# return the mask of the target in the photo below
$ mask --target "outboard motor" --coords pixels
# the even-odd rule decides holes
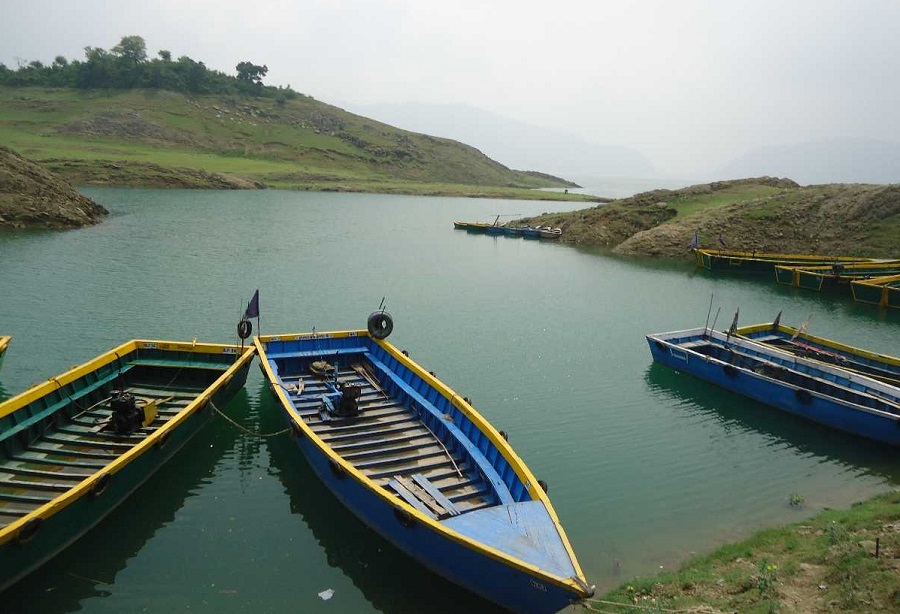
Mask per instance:
[[[335,386],[329,383],[329,388],[334,392],[327,393],[322,397],[324,410],[327,415],[339,418],[347,418],[359,415],[359,400],[362,389],[359,385],[350,383],[340,383]]]
[[[110,421],[110,425],[117,434],[129,434],[139,429],[142,425],[144,418],[144,413],[143,409],[138,407],[136,400],[130,392],[116,390],[111,393],[110,406],[112,413]]]
[[[344,417],[355,416],[359,414],[359,400],[362,390],[359,385],[348,383],[342,383],[337,387],[342,396],[334,412],[339,416]]]

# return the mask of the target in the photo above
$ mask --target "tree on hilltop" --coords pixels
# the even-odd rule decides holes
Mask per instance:
[[[244,61],[237,64],[236,68],[237,72],[237,79],[243,82],[259,86],[262,85],[262,79],[266,74],[268,70],[267,65],[255,65],[248,61]]]

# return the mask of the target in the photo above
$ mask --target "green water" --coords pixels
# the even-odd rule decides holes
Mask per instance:
[[[712,292],[718,328],[726,327],[739,306],[742,324],[770,321],[780,309],[793,326],[811,316],[811,332],[882,352],[900,354],[900,314],[762,281],[711,277],[686,264],[621,258],[559,245],[453,231],[452,219],[492,219],[495,214],[534,214],[565,205],[508,201],[280,192],[109,190],[88,191],[114,214],[100,226],[76,231],[0,234],[0,333],[15,335],[0,373],[0,395],[11,395],[133,337],[230,341],[242,306],[258,286],[264,333],[360,328],[384,295],[396,322],[392,341],[466,397],[498,428],[508,431],[512,445],[538,477],[549,482],[550,496],[589,580],[604,590],[632,577],[675,567],[688,556],[747,535],[758,528],[801,519],[825,507],[840,507],[900,484],[896,451],[795,419],[652,364],[644,334],[704,324]],[[252,612],[491,612],[491,606],[419,568],[358,522],[320,485],[287,438],[256,439],[217,419],[98,528],[42,569],[0,596],[1,612],[135,611]],[[274,431],[283,427],[255,366],[245,389],[226,411],[257,430]],[[787,503],[794,492],[806,500],[800,511]],[[331,588],[335,596],[324,602],[317,593]]]

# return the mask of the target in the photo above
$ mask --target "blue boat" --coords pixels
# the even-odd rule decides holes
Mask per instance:
[[[852,434],[900,447],[900,388],[842,368],[784,352],[775,348],[706,328],[646,335],[654,360],[679,371],[687,373],[776,408]]]
[[[0,592],[47,561],[101,521],[189,441],[196,432],[216,415],[215,407],[223,407],[243,385],[256,348],[201,343],[133,340],[0,403]]]
[[[540,227],[527,226],[523,228],[523,237],[527,239],[540,239]]]
[[[525,227],[521,226],[505,226],[504,228],[506,236],[517,237],[522,237],[523,233]]]
[[[383,339],[393,326],[387,315],[376,311],[367,330],[256,337],[262,368],[299,447],[316,474],[338,499],[364,523],[428,569],[511,611],[550,614],[593,595],[593,588],[586,581],[564,531],[547,496],[546,485],[536,478],[504,439],[465,399]]]
[[[776,322],[739,327],[734,331],[737,335],[756,342],[772,346],[787,352],[841,367],[846,370],[854,371],[895,386],[900,386],[900,357],[877,353],[847,345],[833,340],[808,334],[805,324],[799,330]]]

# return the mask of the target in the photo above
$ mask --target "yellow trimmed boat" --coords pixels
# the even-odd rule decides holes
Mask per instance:
[[[900,275],[882,277],[863,280],[856,280],[851,282],[851,288],[855,301],[874,304],[884,307],[890,307],[900,309]]]
[[[10,341],[12,337],[10,336],[0,336],[0,366],[2,366],[4,356]]]
[[[816,360],[876,379],[895,386],[900,386],[900,358],[854,347],[837,341],[808,334],[804,326],[799,329],[781,324],[777,322],[738,327],[735,332],[737,336],[806,358]]]
[[[301,451],[319,478],[344,505],[372,529],[426,567],[465,588],[511,611],[550,614],[593,595],[548,497],[545,484],[538,480],[505,440],[470,403],[385,340],[394,324],[373,324],[372,319],[387,315],[376,311],[365,330],[256,337],[261,366]]]
[[[223,407],[243,385],[256,348],[202,343],[132,340],[0,404],[0,591],[31,572],[88,531],[133,492],[215,415],[216,406]]]
[[[871,258],[793,254],[787,254],[694,248],[694,254],[696,263],[698,267],[713,271],[733,271],[747,273],[771,274],[777,266],[791,266],[795,267],[825,265],[836,263],[857,263],[873,262]]]
[[[852,281],[857,280],[864,280],[900,274],[900,260],[890,260],[881,262],[859,263],[837,263],[821,266],[805,266],[797,267],[781,265],[775,267],[776,281],[786,285],[819,291],[838,286],[849,288]]]

